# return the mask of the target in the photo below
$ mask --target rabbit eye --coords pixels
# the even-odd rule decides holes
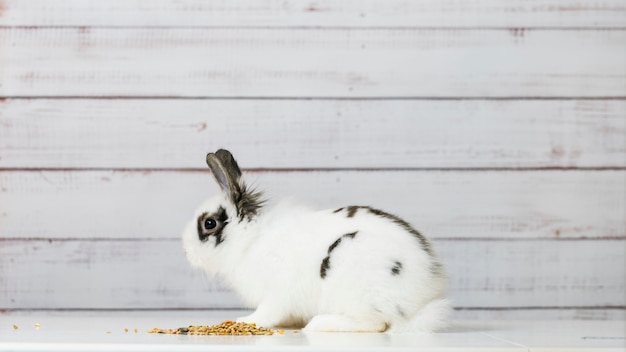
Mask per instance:
[[[207,242],[212,235],[215,239],[215,244],[216,246],[223,241],[222,235],[222,231],[228,223],[228,217],[224,208],[220,207],[216,213],[203,213],[197,220],[197,224],[198,236],[201,242]]]
[[[216,220],[212,218],[209,218],[204,221],[204,228],[207,230],[211,230],[217,227],[217,222]]]

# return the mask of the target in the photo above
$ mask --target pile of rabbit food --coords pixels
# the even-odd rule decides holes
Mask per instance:
[[[283,334],[284,330],[274,330],[269,328],[257,327],[255,323],[250,324],[241,322],[234,322],[230,320],[227,320],[218,325],[202,326],[193,326],[183,327],[176,329],[163,329],[155,328],[147,332],[151,333],[166,334],[189,335],[273,335],[274,333]]]

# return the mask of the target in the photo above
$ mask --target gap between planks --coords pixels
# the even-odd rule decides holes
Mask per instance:
[[[251,310],[246,308],[238,307],[210,308],[195,308],[191,307],[171,308],[147,307],[145,308],[10,308],[0,309],[0,314],[16,312],[107,312],[153,312],[166,311],[170,312],[183,311],[208,311],[234,311]],[[530,310],[626,310],[626,306],[613,305],[607,306],[526,306],[504,307],[466,307],[458,306],[452,308],[457,311],[507,311]]]
[[[509,172],[513,171],[517,172],[558,171],[625,171],[626,167],[618,166],[592,167],[560,167],[555,167],[451,167],[441,168],[419,167],[385,167],[375,168],[367,167],[335,168],[329,167],[325,168],[321,167],[307,168],[242,168],[242,172],[259,174],[264,173],[314,172],[426,172]],[[209,170],[206,168],[131,168],[91,167],[87,168],[75,167],[61,167],[57,168],[53,167],[48,167],[44,168],[38,167],[0,167],[0,172],[98,172],[102,171],[113,172],[134,172],[139,173],[166,172],[205,173]]]
[[[9,100],[195,100],[199,101],[206,100],[231,100],[252,101],[256,100],[275,101],[574,101],[578,100],[583,101],[621,101],[626,100],[626,95],[622,96],[512,96],[480,97],[464,96],[383,96],[379,97],[365,96],[330,96],[300,97],[278,96],[188,96],[166,95],[134,95],[122,96],[118,95],[66,96],[59,96],[49,95],[45,96],[37,95],[39,96],[0,95],[0,103]]]
[[[431,237],[428,241],[437,242],[564,242],[587,241],[626,241],[626,235],[621,236],[611,236],[589,237],[584,236],[576,237],[551,238],[539,237],[514,238],[508,237]],[[140,237],[134,238],[124,237],[120,238],[110,237],[94,237],[90,238],[68,237],[63,238],[43,237],[1,237],[0,242],[18,242],[41,241],[47,241],[48,243],[59,242],[70,242],[74,241],[79,242],[178,242],[182,240],[178,237],[164,238]]]
[[[313,31],[328,30],[379,30],[383,31],[394,30],[445,31],[500,31],[505,30],[514,31],[518,30],[557,31],[621,31],[626,29],[626,26],[600,26],[596,27],[576,26],[559,27],[555,26],[470,26],[466,27],[460,26],[421,26],[417,25],[413,26],[404,25],[396,26],[389,25],[371,26],[364,26],[316,25],[297,25],[275,26],[243,25],[196,25],[192,26],[176,25],[139,25],[135,26],[129,25],[0,25],[0,29],[24,29],[28,30],[35,29],[76,29],[80,30],[93,29],[112,29],[129,30],[138,28],[152,30],[177,30],[181,29],[190,30],[237,30],[241,29],[250,30],[309,30]]]

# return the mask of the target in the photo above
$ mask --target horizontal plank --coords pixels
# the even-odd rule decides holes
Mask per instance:
[[[198,272],[191,269],[186,261],[181,244],[176,241],[152,242],[103,242],[81,241],[64,242],[48,241],[0,241],[0,288],[0,301],[4,308],[138,308],[145,307],[180,308],[192,306],[212,308],[241,306],[240,301],[216,282],[212,282]]]
[[[626,298],[623,293],[626,279],[626,266],[623,265],[626,252],[626,241],[544,241],[464,242],[436,242],[435,246],[450,276],[451,299],[460,307],[519,307],[626,306]]]
[[[591,0],[583,2],[572,0],[510,0],[505,2],[494,0],[446,1],[435,0],[417,1],[401,0],[323,1],[229,0],[188,0],[184,1],[166,0],[68,0],[52,2],[48,0],[2,0],[0,8],[0,25],[11,26],[278,26],[340,26],[363,27],[381,26],[388,27],[511,27],[625,27],[626,6],[618,0]]]
[[[251,313],[252,309],[204,309],[200,308],[166,309],[133,308],[121,309],[60,309],[42,308],[40,309],[24,309],[2,310],[3,317],[31,317],[38,321],[43,317],[58,317],[62,318],[75,317],[83,319],[97,319],[94,317],[114,317],[123,321],[132,319],[128,326],[134,326],[132,320],[149,318],[154,323],[159,319],[181,318],[183,324],[171,326],[179,326],[190,323],[189,318],[206,320],[215,317],[231,317],[245,316]],[[455,326],[464,326],[462,321],[473,320],[490,321],[535,320],[626,320],[626,309],[614,308],[571,307],[549,308],[530,307],[526,308],[497,308],[457,307],[452,316]],[[111,327],[107,326],[105,330]]]
[[[123,28],[8,28],[0,28],[0,61],[3,67],[0,73],[0,96],[9,97],[108,96],[145,97],[471,97],[626,97],[626,51],[622,50],[626,37],[626,30],[491,30],[381,29],[373,30],[351,29],[299,29],[163,28],[145,29]]]
[[[354,204],[372,205],[403,217],[426,235],[435,238],[626,238],[626,171],[527,171],[523,172],[465,171],[330,171],[256,172],[247,174],[248,181],[264,190],[272,202],[283,197],[292,196],[319,208],[333,208]],[[168,239],[177,238],[199,204],[207,197],[218,191],[208,170],[200,172],[155,171],[0,171],[0,238],[121,238]]]
[[[0,248],[0,309],[83,308],[117,309],[164,308],[196,308],[241,307],[237,297],[215,283],[206,279],[203,274],[189,268],[179,241],[2,241]],[[436,241],[435,246],[447,268],[450,278],[450,296],[457,307],[583,307],[624,306],[625,271],[624,260],[626,249],[624,241],[589,241]]]
[[[242,164],[249,168],[539,168],[566,167],[626,167],[626,100],[434,100],[190,100],[8,99],[0,103],[0,168],[204,168],[202,154],[223,147],[231,147]]]
[[[11,309],[3,309],[0,313],[5,317],[31,317],[38,321],[42,316],[49,317],[75,317],[91,319],[95,317],[115,317],[121,320],[150,318],[153,323],[158,319],[164,318],[181,317],[183,321],[181,325],[190,324],[189,318],[204,319],[206,325],[206,319],[225,316],[230,318],[234,317],[245,316],[251,313],[252,309],[187,308],[175,309],[131,308],[118,309],[69,309],[57,308],[21,309],[17,308]],[[626,320],[626,309],[617,307],[598,308],[594,307],[563,307],[555,308],[533,307],[513,307],[509,308],[501,307],[484,308],[474,307],[457,307],[452,316],[455,326],[463,326],[462,321],[473,320],[490,321],[535,320]],[[135,326],[130,322],[128,326]]]

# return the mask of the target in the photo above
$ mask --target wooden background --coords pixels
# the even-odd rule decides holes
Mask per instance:
[[[400,215],[432,239],[450,273],[450,293],[460,318],[626,319],[626,4],[621,0],[422,0],[303,1],[251,0],[0,0],[0,311],[33,310],[168,310],[242,307],[234,295],[187,266],[178,234],[200,201],[217,190],[204,164],[205,153],[225,146],[235,154],[248,177],[274,197],[293,195],[322,207],[367,203]]]

